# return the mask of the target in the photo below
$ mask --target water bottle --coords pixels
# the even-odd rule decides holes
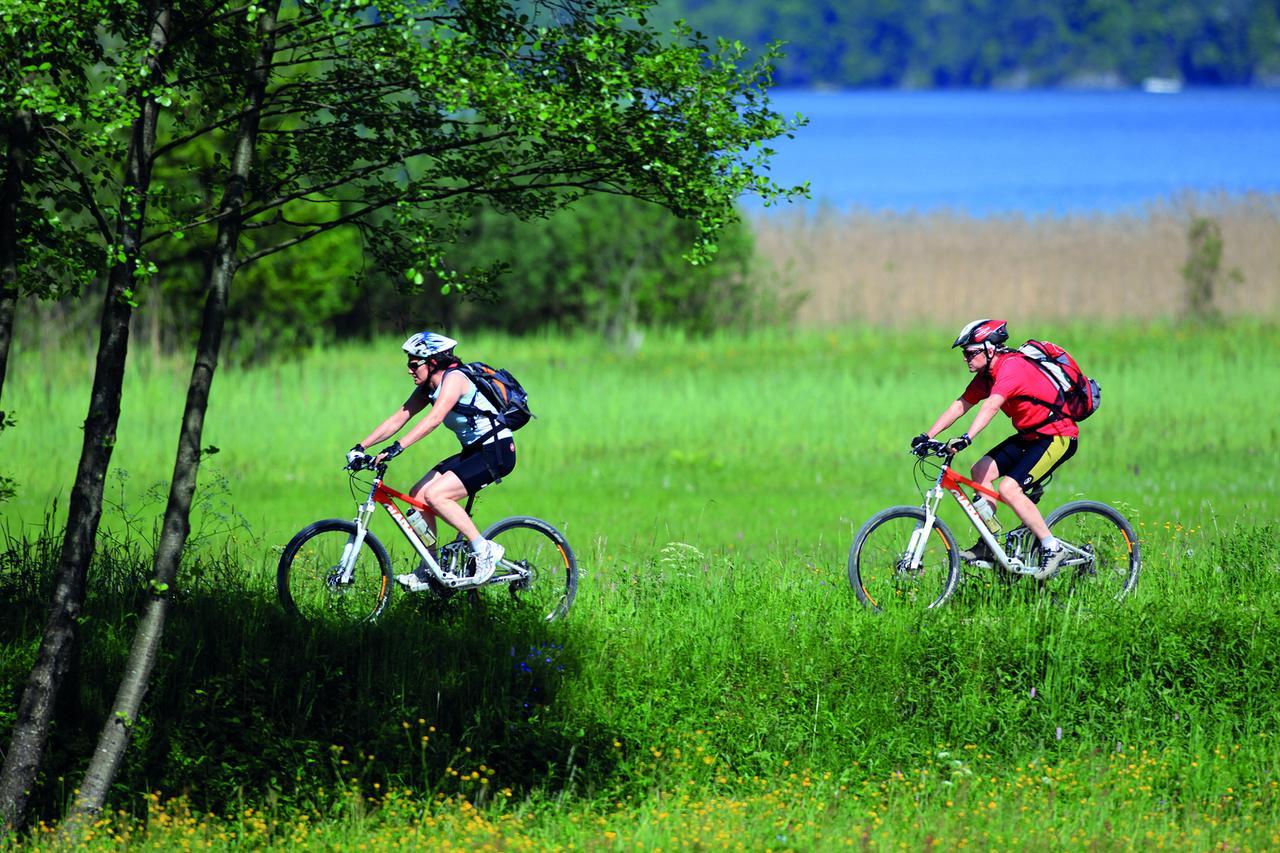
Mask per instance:
[[[410,507],[405,514],[405,518],[413,529],[421,538],[424,544],[429,546],[435,543],[435,537],[422,514],[415,507]]]
[[[999,533],[1001,529],[1001,525],[995,514],[995,507],[990,501],[980,494],[975,494],[973,504],[978,513],[990,531],[994,534]]]

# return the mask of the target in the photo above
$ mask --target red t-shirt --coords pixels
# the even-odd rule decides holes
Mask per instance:
[[[1015,428],[1026,435],[1059,435],[1078,438],[1078,427],[1074,421],[1064,417],[1034,428],[1052,414],[1052,410],[1031,400],[1019,399],[1023,395],[1054,402],[1058,396],[1056,387],[1040,370],[1026,358],[1015,353],[1001,353],[994,358],[990,371],[979,372],[971,381],[960,399],[971,405],[975,405],[993,394],[1000,394],[1006,398],[1000,410],[1010,417]]]

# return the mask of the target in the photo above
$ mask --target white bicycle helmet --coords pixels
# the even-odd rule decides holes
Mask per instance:
[[[431,332],[423,331],[413,335],[402,345],[402,349],[411,356],[426,359],[449,352],[457,345],[457,341],[445,336]]]

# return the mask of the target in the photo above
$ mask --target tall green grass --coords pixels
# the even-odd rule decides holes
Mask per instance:
[[[782,543],[816,547],[836,560],[847,545],[851,527],[883,505],[916,501],[904,448],[964,386],[968,378],[960,358],[947,348],[954,331],[902,333],[859,329],[836,332],[770,333],[751,338],[683,339],[651,335],[636,354],[617,352],[589,339],[467,339],[461,354],[510,366],[530,389],[538,419],[520,435],[518,473],[483,495],[481,518],[524,512],[564,524],[580,549],[608,541],[611,553],[683,540],[704,549],[767,552]],[[1278,513],[1276,405],[1269,391],[1280,371],[1276,325],[1241,322],[1218,328],[1151,326],[1014,328],[1014,333],[1062,339],[1104,386],[1104,408],[1084,427],[1079,454],[1062,471],[1047,501],[1063,501],[1078,493],[1132,507],[1135,521],[1201,523],[1248,514],[1271,519]],[[248,370],[223,370],[215,380],[204,443],[221,451],[207,458],[202,483],[226,478],[231,505],[267,543],[280,543],[316,516],[349,515],[353,506],[341,468],[344,451],[404,400],[411,388],[395,340],[379,346],[301,352],[296,360]],[[0,508],[11,529],[35,529],[54,500],[65,504],[77,463],[92,360],[74,351],[35,362],[19,351],[4,393],[19,426],[6,432],[3,467],[21,486],[18,499]],[[109,496],[132,512],[141,510],[147,488],[169,477],[190,364],[131,360]],[[406,486],[457,443],[443,431],[411,449],[392,469],[392,480]],[[1006,424],[998,422],[979,438],[971,456],[1004,437]]]
[[[1280,366],[1273,325],[1240,323],[1220,328],[1139,327],[1034,329],[1067,344],[1104,387],[1104,403],[1042,505],[1084,495],[1121,506],[1139,528],[1145,563],[1137,594],[1121,606],[1087,609],[1027,590],[970,585],[942,612],[874,615],[859,609],[844,574],[853,529],[879,507],[919,501],[905,448],[968,379],[944,332],[888,336],[873,330],[697,340],[652,337],[633,355],[583,340],[479,338],[462,353],[511,367],[529,387],[539,419],[520,435],[518,470],[480,502],[481,523],[516,512],[543,516],[567,532],[585,573],[568,622],[546,627],[503,609],[398,595],[379,625],[356,631],[290,624],[272,600],[277,549],[306,521],[353,512],[341,454],[408,393],[396,345],[306,353],[296,362],[218,376],[205,442],[221,448],[204,474],[206,539],[190,553],[158,675],[114,804],[152,819],[149,830],[120,817],[100,829],[161,846],[188,828],[210,842],[339,844],[402,835],[522,846],[747,842],[750,846],[825,847],[846,840],[1052,845],[1215,842],[1266,846],[1276,820],[1280,580],[1273,410],[1264,393]],[[168,474],[186,366],[139,363],[131,371],[116,465],[127,472],[108,522],[113,541],[94,568],[78,687],[66,701],[39,801],[47,819],[56,816],[96,735],[124,658],[148,560],[147,533],[162,504],[147,504],[146,486]],[[11,394],[20,427],[6,434],[8,473],[21,483],[20,501],[3,508],[11,542],[1,573],[0,736],[7,736],[22,676],[38,641],[52,557],[38,533],[51,499],[70,487],[85,383],[66,356],[34,378],[19,354]],[[391,470],[403,484],[453,447],[447,435],[411,449]],[[998,423],[971,454],[1005,436]],[[232,507],[249,526],[228,534]]]

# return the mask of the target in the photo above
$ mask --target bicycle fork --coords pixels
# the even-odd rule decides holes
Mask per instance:
[[[356,532],[346,543],[335,575],[331,580],[331,584],[335,586],[346,586],[352,582],[355,569],[355,564],[364,542],[375,503],[371,497],[359,507],[355,518]]]
[[[917,572],[921,565],[925,548],[937,517],[937,510],[944,492],[940,486],[936,486],[926,494],[922,508],[925,515],[924,521],[912,531],[907,548],[900,565],[901,569],[911,572]]]

